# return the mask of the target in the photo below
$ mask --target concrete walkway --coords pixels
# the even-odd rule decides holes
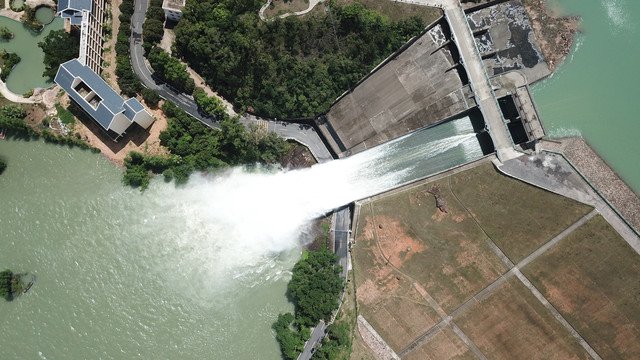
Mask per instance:
[[[288,13],[280,15],[279,18],[285,18],[292,15],[298,16],[303,15],[311,11],[316,5],[325,0],[309,0],[309,6],[307,9],[300,11],[292,13]],[[263,21],[273,20],[265,18],[264,13],[269,6],[271,4],[272,0],[268,0],[266,4],[262,6],[259,12],[259,16],[262,21]]]
[[[31,98],[33,97],[27,98],[25,98],[21,95],[16,94],[10,91],[7,86],[5,82],[0,80],[0,91],[1,95],[10,101],[16,103],[35,103],[35,101]]]

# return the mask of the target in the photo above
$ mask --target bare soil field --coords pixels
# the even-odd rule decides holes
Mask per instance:
[[[505,266],[485,242],[486,236],[448,190],[448,183],[446,178],[441,182],[422,185],[411,190],[377,201],[372,204],[374,214],[373,219],[374,238],[379,242],[380,248],[386,259],[401,271],[417,281],[438,303],[446,312],[451,312],[507,270]],[[427,191],[438,189],[440,203],[446,212],[439,209],[436,205],[435,196]]]
[[[409,360],[474,360],[476,357],[466,344],[448,327],[445,327],[430,339],[418,348],[402,359]]]
[[[591,207],[532,186],[512,179],[499,173],[494,169],[492,164],[484,164],[468,171],[454,175],[451,179],[452,190],[500,249],[509,257],[512,262],[516,263],[579,219],[591,211]]]
[[[353,250],[354,254],[354,269],[356,281],[356,289],[359,312],[378,332],[395,352],[399,351],[421,334],[434,325],[440,320],[436,312],[430,307],[428,303],[413,286],[411,280],[388,264],[379,251],[375,240],[370,237],[371,232],[366,225],[357,240],[362,245]]]
[[[493,293],[456,319],[456,323],[476,345],[488,359],[588,359],[588,355],[570,334],[533,295],[520,281],[512,277]]]
[[[640,257],[615,231],[601,216],[596,216],[571,234],[558,245],[522,270],[532,282],[585,339],[603,359],[616,358],[635,359],[640,358],[640,296]]]

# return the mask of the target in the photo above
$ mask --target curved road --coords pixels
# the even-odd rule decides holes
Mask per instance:
[[[200,114],[198,107],[193,97],[180,92],[166,84],[154,76],[147,65],[143,55],[142,42],[142,27],[148,5],[148,0],[135,0],[134,11],[131,20],[132,31],[130,41],[130,48],[132,68],[145,86],[155,91],[163,98],[173,102],[193,117],[211,128],[221,128],[218,122],[212,117]],[[279,122],[268,119],[259,119],[254,116],[244,116],[240,117],[240,122],[246,125],[253,123],[259,126],[263,125],[269,131],[273,131],[284,138],[294,140],[308,147],[319,163],[330,162],[333,158],[313,127],[306,125]]]

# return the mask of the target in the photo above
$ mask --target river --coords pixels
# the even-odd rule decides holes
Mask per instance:
[[[34,141],[0,140],[0,155],[8,161],[8,168],[0,177],[0,267],[19,272],[30,272],[38,277],[31,291],[11,302],[0,301],[0,359],[118,359],[122,358],[165,359],[280,359],[280,354],[271,325],[279,313],[293,310],[286,296],[286,285],[293,265],[300,255],[300,239],[304,242],[310,220],[348,202],[483,156],[469,118],[461,118],[345,159],[297,171],[282,171],[272,168],[236,168],[212,175],[194,175],[187,185],[178,187],[157,177],[144,193],[121,185],[122,171],[99,156],[85,151]]]
[[[352,200],[482,156],[470,124],[463,118],[373,149],[345,160],[301,171],[280,172],[273,169],[235,169],[219,175],[194,176],[188,185],[178,188],[157,178],[144,193],[121,185],[121,170],[90,152],[32,141],[0,141],[0,155],[8,160],[9,167],[0,177],[0,267],[20,272],[29,271],[38,277],[31,291],[11,302],[0,301],[0,358],[56,359],[60,358],[281,359],[270,325],[280,312],[293,310],[285,295],[289,271],[300,254],[299,237],[311,217]],[[564,0],[559,3],[567,12],[579,12],[584,18],[585,33],[579,36],[575,50],[552,78],[534,86],[534,93],[545,122],[555,137],[580,132],[637,191],[640,179],[634,157],[640,152],[639,143],[632,138],[639,130],[630,107],[633,87],[640,75],[632,66],[638,63],[637,26],[640,4],[630,0],[593,1]]]
[[[550,7],[565,14],[579,14],[582,18],[583,33],[578,34],[572,51],[565,62],[552,77],[533,86],[533,93],[543,120],[553,137],[560,137],[581,134],[596,151],[625,181],[636,193],[640,193],[640,168],[637,157],[640,153],[640,141],[635,137],[640,135],[640,123],[635,106],[635,95],[640,82],[640,46],[640,0],[554,0],[549,2]]]

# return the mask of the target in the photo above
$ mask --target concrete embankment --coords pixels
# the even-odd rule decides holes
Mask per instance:
[[[582,137],[573,137],[553,140],[546,140],[540,143],[542,148],[548,150],[563,153],[579,170],[602,194],[627,220],[636,230],[640,229],[640,198],[605,162],[588,144]]]

